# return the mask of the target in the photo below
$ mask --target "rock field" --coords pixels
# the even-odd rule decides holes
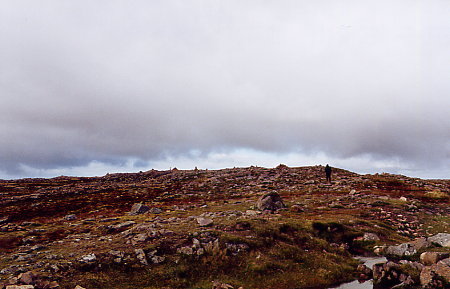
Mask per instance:
[[[450,180],[425,180],[389,174],[361,175],[333,167],[332,184],[326,182],[323,166],[289,168],[283,164],[275,168],[252,167],[217,170],[177,170],[111,174],[101,177],[60,177],[49,179],[0,180],[0,289],[93,288],[306,288],[323,288],[356,278],[363,280],[372,279],[383,288],[448,288],[450,280]],[[387,256],[389,261],[370,268],[358,264],[353,257],[359,255],[371,256],[376,254]]]

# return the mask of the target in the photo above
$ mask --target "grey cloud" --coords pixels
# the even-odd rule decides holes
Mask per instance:
[[[246,148],[275,153],[299,152],[306,153],[324,152],[335,157],[346,158],[368,154],[378,159],[398,158],[408,164],[427,167],[448,166],[450,147],[449,91],[450,37],[449,2],[435,0],[431,6],[422,1],[375,1],[368,3],[348,0],[339,2],[331,1],[262,1],[190,1],[148,2],[96,1],[84,2],[62,1],[8,1],[0,11],[0,121],[0,171],[18,171],[22,165],[43,169],[82,166],[94,161],[120,165],[133,157],[140,163],[188,153],[194,150],[206,153],[214,151]]]

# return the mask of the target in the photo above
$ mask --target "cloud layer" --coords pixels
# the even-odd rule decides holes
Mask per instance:
[[[113,167],[127,167],[131,160],[144,166],[176,158],[201,159],[219,153],[233,154],[242,150],[271,156],[295,154],[309,157],[322,154],[335,161],[363,158],[386,162],[397,161],[400,167],[450,171],[450,118],[447,111],[450,106],[450,33],[450,2],[441,0],[425,1],[330,1],[313,1],[146,1],[39,1],[8,1],[0,11],[0,168],[8,176],[23,176],[25,168],[56,173],[75,167],[87,167],[94,162]]]

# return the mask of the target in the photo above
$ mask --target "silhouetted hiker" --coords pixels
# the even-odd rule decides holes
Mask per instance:
[[[331,167],[327,164],[325,168],[326,178],[327,182],[331,183],[331,175],[332,171]]]

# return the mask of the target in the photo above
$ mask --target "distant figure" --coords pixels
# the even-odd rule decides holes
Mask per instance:
[[[327,182],[331,183],[331,175],[332,171],[331,167],[327,164],[325,168],[325,170],[326,178]]]

